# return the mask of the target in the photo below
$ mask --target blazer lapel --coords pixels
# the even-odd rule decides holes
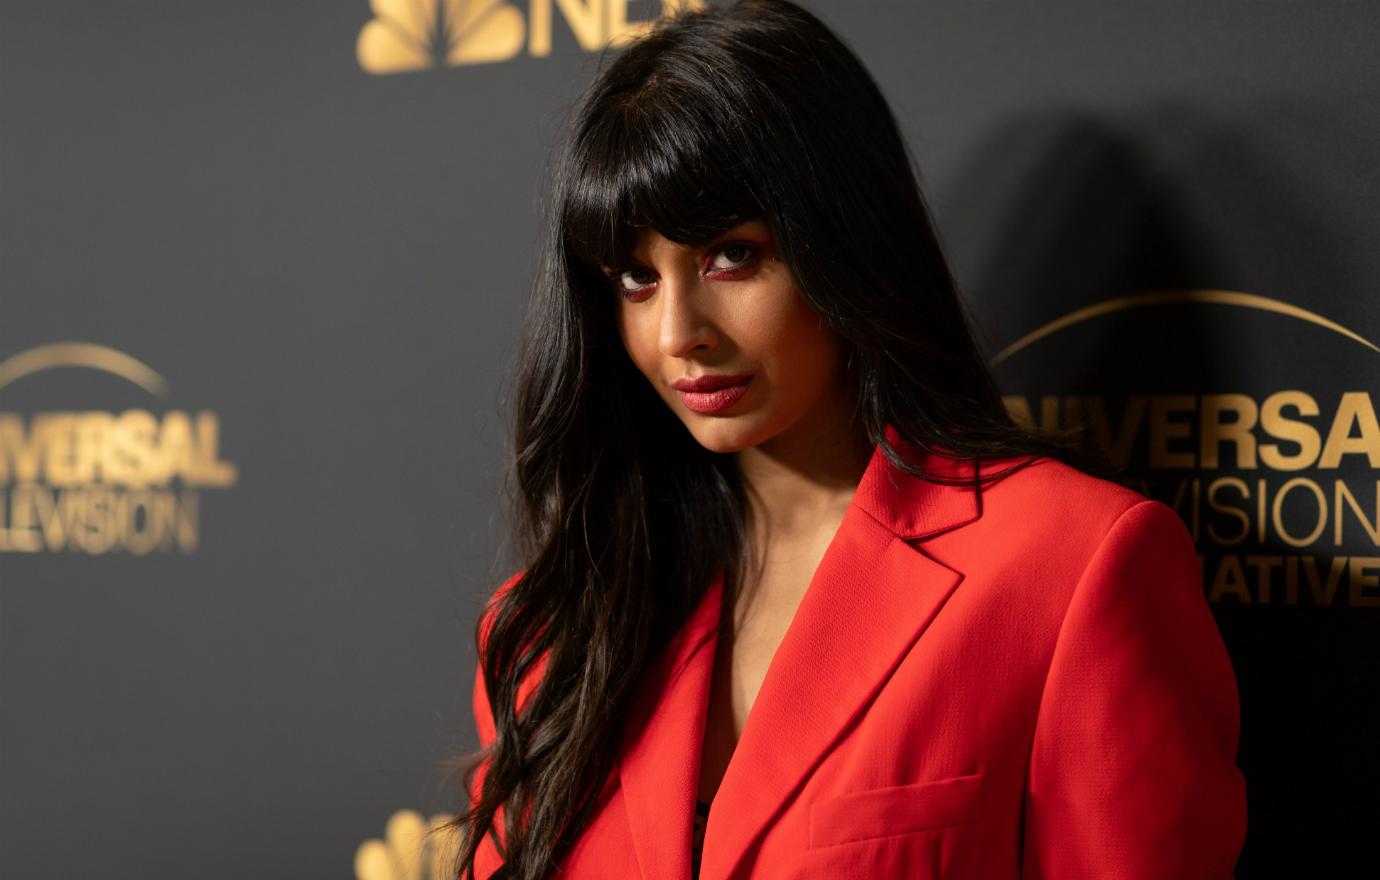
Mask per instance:
[[[873,697],[962,580],[963,574],[934,560],[909,543],[973,521],[981,515],[977,485],[945,486],[906,475],[887,460],[876,447],[841,525],[822,560],[770,665],[714,800],[705,835],[700,880],[727,880],[832,742]],[[620,770],[638,862],[645,880],[688,880],[691,825],[723,590],[721,576],[649,673],[627,732]],[[906,450],[905,457],[935,471],[972,480],[976,465]],[[895,429],[886,427],[888,439],[899,445]]]
[[[936,561],[908,543],[973,521],[981,514],[978,494],[973,486],[944,486],[911,477],[893,466],[877,448],[839,530],[823,558],[780,646],[774,655],[714,801],[706,831],[701,872],[702,880],[724,880],[732,875],[757,840],[845,727],[873,698],[961,581],[963,574]],[[921,455],[914,449],[906,455],[929,469],[972,479],[974,464]],[[900,440],[888,427],[889,439]]]
[[[690,847],[698,774],[721,607],[722,577],[720,572],[687,621],[650,666],[638,686],[621,743],[619,772],[638,864],[645,880],[690,880]]]

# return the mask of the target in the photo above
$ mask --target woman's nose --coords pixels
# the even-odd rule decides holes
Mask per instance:
[[[664,275],[660,283],[659,347],[664,354],[671,357],[683,357],[698,348],[713,348],[717,343],[717,332],[706,308],[707,291],[702,288],[696,273]]]

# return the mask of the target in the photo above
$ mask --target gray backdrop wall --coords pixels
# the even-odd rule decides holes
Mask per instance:
[[[508,570],[494,513],[504,431],[498,410],[533,264],[543,163],[562,113],[591,74],[598,48],[658,14],[659,1],[431,0],[7,2],[0,6],[0,875],[6,878],[405,877],[387,865],[427,819],[453,807],[438,762],[473,745],[471,624],[482,600]],[[1377,662],[1380,657],[1380,442],[1371,384],[1380,363],[1379,63],[1374,48],[1380,5],[1357,2],[807,2],[859,49],[901,115],[938,222],[1014,413],[1038,422],[1088,422],[1128,465],[1128,481],[1179,510],[1201,547],[1205,589],[1233,656],[1244,705],[1240,761],[1250,785],[1250,831],[1237,876],[1359,876],[1375,873]]]

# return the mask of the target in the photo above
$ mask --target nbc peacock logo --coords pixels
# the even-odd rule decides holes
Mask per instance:
[[[168,383],[158,372],[132,356],[106,346],[82,341],[39,345],[0,360],[0,407],[32,396],[35,384],[41,396],[60,392],[86,398],[93,390],[110,388],[90,378],[93,372],[118,378],[143,403],[118,410],[38,407],[0,411],[0,553],[115,553],[194,552],[200,544],[200,492],[231,487],[238,479],[237,466],[220,457],[221,419],[211,410],[164,409],[154,403],[167,394]],[[50,373],[70,374],[70,382],[43,381]]]
[[[362,70],[377,75],[508,61],[525,52],[534,58],[551,55],[554,20],[560,17],[584,52],[621,44],[646,32],[656,21],[630,18],[631,0],[529,0],[525,11],[516,4],[502,0],[371,0],[372,19],[363,26],[356,39],[356,57]],[[660,0],[662,17],[683,9],[703,8],[703,0]]]
[[[384,838],[365,841],[357,849],[354,861],[356,880],[447,880],[449,867],[458,853],[457,840],[454,829],[442,827],[454,817],[445,813],[437,813],[428,821],[414,810],[399,810],[387,821]]]

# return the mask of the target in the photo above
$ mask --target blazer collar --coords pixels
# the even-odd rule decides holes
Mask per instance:
[[[961,486],[936,483],[908,474],[891,464],[878,444],[856,490],[853,502],[898,537],[909,540],[927,538],[978,519],[981,514],[981,495],[976,483],[977,462],[928,453],[904,442],[896,429],[888,424],[884,428],[887,439],[907,461],[919,465],[928,472],[969,481],[968,485]]]
[[[976,520],[981,515],[980,490],[975,481],[963,486],[941,485],[908,475],[892,465],[877,445],[841,525],[828,548],[770,665],[712,805],[704,842],[700,880],[728,880],[834,740],[874,696],[963,579],[963,574],[926,555],[912,543]],[[619,772],[642,880],[689,880],[689,856],[694,806],[723,592],[722,572],[714,580],[684,626],[642,674],[620,745]],[[973,478],[977,465],[901,446],[903,457],[934,472]],[[888,424],[887,438],[899,447],[899,434]]]

